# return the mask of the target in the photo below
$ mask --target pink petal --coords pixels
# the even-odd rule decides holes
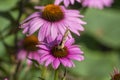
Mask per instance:
[[[33,8],[43,10],[44,8],[44,6],[36,6]]]
[[[37,45],[37,47],[41,48],[41,49],[49,51],[49,48],[45,45],[39,44],[41,45]]]
[[[66,10],[67,13],[74,13],[78,14],[81,13],[77,10]]]
[[[47,54],[48,55],[44,55],[40,57],[40,62],[42,63],[51,57],[51,55]]]
[[[68,62],[67,62],[66,58],[61,58],[60,61],[66,68]]]
[[[18,60],[24,60],[26,58],[27,54],[28,53],[24,50],[21,50],[19,51],[17,56]]]
[[[69,26],[68,29],[79,36],[80,36],[80,32],[79,34],[78,30],[76,30],[73,26]]]
[[[74,4],[75,1],[74,0],[70,0],[71,4]]]
[[[60,61],[65,67],[73,67],[74,65],[72,61],[66,58],[61,58]]]
[[[41,49],[37,51],[41,54],[49,54],[49,52],[50,51]]]
[[[53,39],[53,40],[58,36],[57,32],[58,32],[56,27],[55,24],[52,24],[51,27],[51,36]]]
[[[70,3],[70,1],[66,0],[64,0],[64,3],[67,8]]]
[[[84,60],[84,56],[80,55],[68,55],[68,58],[80,61]]]
[[[67,40],[65,44],[66,46],[70,46],[71,45],[75,42],[74,39],[75,38],[71,38]]]
[[[41,42],[42,41],[47,37],[48,37],[49,33],[50,35],[50,30],[51,24],[48,22],[44,22],[44,24],[40,29],[38,34],[38,38]]]
[[[22,33],[24,34],[28,33],[29,29],[29,27],[25,27],[27,28],[24,28]]]
[[[40,12],[36,12],[31,15],[20,24],[22,24],[33,18],[40,16],[41,13]]]
[[[47,37],[47,42],[50,43],[54,41],[52,37],[50,36]]]
[[[43,24],[42,20],[38,19],[33,19],[33,20],[30,24],[29,34],[31,35],[32,34],[40,28],[44,23]]]
[[[83,51],[80,50],[80,48],[74,45],[75,46],[71,45],[73,46],[67,47],[68,49],[69,54],[83,54]]]
[[[51,30],[51,23],[46,23],[46,36],[47,38],[50,34],[50,30],[51,32],[50,28]]]
[[[39,42],[40,41],[44,41],[44,40],[46,36],[47,25],[46,27],[45,24],[40,28],[38,35]]]
[[[54,59],[55,58],[52,57],[48,58],[48,59],[45,63],[45,65],[46,67],[54,61]]]
[[[59,59],[57,57],[53,62],[53,64],[52,65],[54,69],[57,69],[59,67],[60,63]]]
[[[58,23],[57,26],[57,27],[61,35],[65,35],[64,34],[66,30],[66,27],[64,26],[62,22],[61,22],[60,26]]]

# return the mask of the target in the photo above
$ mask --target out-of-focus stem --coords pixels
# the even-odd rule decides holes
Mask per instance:
[[[55,71],[54,80],[58,80],[58,76],[59,70],[57,68]]]
[[[66,74],[67,72],[65,67],[64,75],[62,79],[62,80],[66,80]]]
[[[61,80],[66,80],[66,77],[65,77]]]
[[[46,77],[47,67],[44,66],[42,70],[41,77],[41,78],[45,80]]]

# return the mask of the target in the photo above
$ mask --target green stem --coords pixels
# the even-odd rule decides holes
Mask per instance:
[[[62,80],[66,80],[66,72],[67,72],[65,67],[64,75],[62,79]]]
[[[54,80],[58,80],[58,73],[59,73],[57,68],[55,71]]]
[[[44,66],[42,71],[41,78],[44,79],[45,79],[46,75],[47,67]]]
[[[66,80],[65,76],[62,80]]]

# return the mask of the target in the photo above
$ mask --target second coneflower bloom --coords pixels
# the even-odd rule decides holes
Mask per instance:
[[[46,37],[49,35],[54,39],[58,36],[58,34],[64,35],[64,34],[66,30],[67,29],[68,29],[72,32],[78,35],[80,35],[79,32],[79,31],[83,31],[84,29],[82,25],[87,23],[85,23],[85,22],[80,19],[80,18],[84,18],[82,17],[84,16],[80,15],[80,12],[76,10],[68,10],[62,6],[51,4],[46,6],[40,7],[39,6],[34,8],[41,10],[39,11],[34,13],[21,23],[21,28],[25,29],[23,31],[23,33],[28,33],[26,34],[31,35],[38,30],[39,30],[38,35],[38,39],[41,41],[43,41],[45,38]],[[69,36],[71,36],[70,34]]]
[[[38,47],[35,46],[38,45],[39,42],[36,36],[32,35],[30,36],[25,38],[21,41],[19,42],[19,46],[20,48],[17,55],[17,59],[20,60],[25,60],[27,57],[27,63],[30,64],[33,62],[29,59],[31,59],[35,60],[39,62],[39,56],[40,56],[38,51]]]
[[[53,65],[51,66],[55,69],[57,69],[61,64],[65,67],[73,67],[75,66],[72,60],[76,60],[80,61],[84,60],[83,52],[82,52],[78,46],[79,45],[75,45],[74,43],[74,39],[72,38],[68,39],[70,38],[67,39],[63,47],[64,48],[59,48],[60,43],[61,45],[61,40],[62,40],[60,36],[58,36],[57,39],[54,40],[54,41],[50,38],[48,39],[48,43],[46,44],[39,45],[37,46],[41,49],[39,51],[41,55],[40,58],[40,63],[45,64],[43,65],[47,66],[51,64]]]

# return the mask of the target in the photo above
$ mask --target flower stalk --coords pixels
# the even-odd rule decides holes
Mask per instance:
[[[57,68],[55,71],[54,80],[58,80],[58,76],[59,70]]]
[[[44,79],[46,78],[47,67],[43,66],[42,75],[41,73],[41,78]]]

